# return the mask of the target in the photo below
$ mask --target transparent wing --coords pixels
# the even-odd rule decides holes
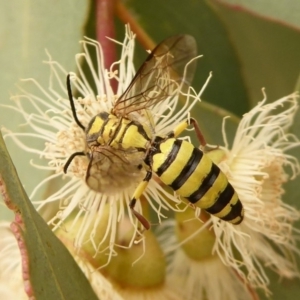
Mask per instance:
[[[192,36],[186,35],[177,35],[169,38],[160,43],[151,53],[137,72],[129,86],[117,101],[112,112],[118,116],[126,116],[132,112],[147,109],[170,96],[175,94],[182,90],[184,86],[190,85],[193,77],[196,65],[195,60],[191,62],[185,72],[185,67],[188,62],[197,55],[197,49],[195,40]]]
[[[89,163],[86,174],[86,182],[89,187],[97,192],[106,193],[115,193],[119,191],[123,191],[130,186],[141,182],[145,175],[145,172],[138,166],[143,163],[144,157],[144,153],[140,152],[135,149],[118,150],[106,145],[100,145],[91,152],[90,162]]]

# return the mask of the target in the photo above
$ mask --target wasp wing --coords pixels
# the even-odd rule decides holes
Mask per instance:
[[[129,86],[123,94],[119,98],[114,106],[113,113],[118,116],[126,116],[133,112],[147,109],[156,104],[177,93],[191,83],[194,73],[196,65],[195,61],[189,62],[197,55],[197,48],[195,40],[192,36],[186,35],[177,35],[169,38],[160,43],[151,53],[137,72]],[[189,63],[185,73],[185,66]]]
[[[131,149],[115,149],[107,145],[98,145],[90,154],[90,160],[86,174],[86,183],[93,191],[109,194],[124,191],[125,189],[142,181],[145,175],[145,171],[140,168],[140,166],[143,162],[144,158],[144,153],[133,148]]]

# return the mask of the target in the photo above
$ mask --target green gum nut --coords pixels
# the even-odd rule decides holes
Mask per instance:
[[[195,210],[188,208],[183,212],[179,212],[175,214],[176,226],[175,230],[178,241],[178,243],[185,242],[180,246],[189,258],[199,261],[207,259],[213,258],[212,250],[215,242],[215,236],[213,231],[208,228],[202,228],[204,224],[201,220],[195,218]],[[196,231],[200,231],[196,235],[190,238]],[[189,239],[186,241],[184,240]]]
[[[135,243],[129,248],[121,248],[117,249],[117,256],[113,257],[107,267],[103,269],[103,273],[107,276],[117,285],[122,288],[135,288],[139,289],[154,288],[162,285],[164,282],[166,270],[166,264],[164,255],[158,243],[154,234],[150,231],[143,232],[144,241],[139,238],[139,241]],[[132,231],[129,231],[122,235],[122,239],[118,243],[127,245],[132,238]],[[145,251],[144,249],[143,242],[145,242]]]
[[[81,235],[81,240],[84,241],[82,245],[79,249],[74,246],[77,237],[81,229],[82,223],[87,221],[82,215],[77,219],[75,224],[73,224],[76,214],[71,215],[64,223],[64,225],[55,232],[58,237],[64,244],[72,254],[78,255],[81,259],[89,261],[94,267],[98,267],[106,264],[108,258],[105,251],[109,245],[110,230],[108,228],[108,222],[110,214],[110,208],[107,204],[101,215],[100,221],[94,230],[95,221],[100,216],[93,216],[89,227],[85,229],[85,233],[83,237]],[[96,255],[96,246],[98,255]]]

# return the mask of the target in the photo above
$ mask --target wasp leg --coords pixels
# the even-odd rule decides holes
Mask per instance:
[[[199,126],[197,121],[195,120],[197,119],[191,118],[190,119],[186,121],[189,122],[189,126],[190,124],[194,127],[195,131],[196,134],[201,146],[204,148],[207,147],[207,144],[203,134],[202,133]]]
[[[206,145],[207,144],[203,135],[196,120],[194,118],[190,118],[180,123],[175,127],[173,131],[170,132],[167,136],[170,138],[179,136],[188,126],[192,125],[194,128],[198,139],[202,147],[205,147]]]
[[[152,176],[152,172],[151,171],[147,171],[146,175],[142,182],[138,185],[130,202],[129,206],[131,210],[134,215],[144,227],[147,230],[149,230],[151,226],[150,225],[149,221],[142,215],[139,213],[134,209],[137,200],[137,198],[138,200],[145,190]]]
[[[194,128],[198,139],[202,148],[203,152],[205,153],[219,149],[219,146],[208,146],[205,140],[204,136],[201,131],[197,121],[193,118],[191,118],[189,119],[191,126],[192,124]]]
[[[173,131],[168,134],[168,137],[176,137],[182,133],[187,127],[191,125],[194,127],[196,135],[204,152],[207,152],[218,149],[219,148],[218,146],[214,147],[211,147],[207,145],[206,141],[202,132],[201,131],[197,121],[193,118],[190,118],[178,124]]]

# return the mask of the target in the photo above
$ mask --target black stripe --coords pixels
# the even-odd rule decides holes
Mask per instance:
[[[123,133],[119,140],[119,143],[122,144],[123,142],[124,137],[126,133],[126,132],[130,126],[131,126],[135,123],[132,121],[128,123],[125,128],[124,127]],[[120,128],[117,130],[119,131],[121,127],[120,125]]]
[[[196,148],[194,148],[192,153],[187,163],[182,170],[175,180],[174,180],[170,186],[176,191],[177,190],[184,184],[195,170],[199,164],[203,155],[202,151]]]
[[[111,136],[109,141],[108,144],[109,145],[113,142],[121,129],[122,128],[123,118],[121,118],[118,123],[116,129],[114,131],[113,135]],[[125,131],[126,133],[126,128],[133,122],[129,122],[131,123],[127,124],[125,130],[123,132],[123,136],[122,134],[121,139],[120,142],[123,138]]]
[[[220,169],[214,164],[212,164],[212,167],[210,171],[205,178],[200,184],[200,185],[197,190],[189,196],[185,198],[192,203],[194,203],[198,202],[213,185],[218,176],[220,172]]]
[[[101,112],[96,116],[98,116],[104,121],[108,119],[109,117],[109,113],[107,112]]]
[[[136,126],[138,127],[138,131],[145,139],[149,141],[150,139],[145,130],[144,129],[144,128],[141,124],[137,123]]]
[[[243,218],[242,214],[243,208],[242,204],[240,200],[238,200],[238,202],[233,206],[232,207],[231,211],[226,216],[222,217],[222,220],[231,222],[229,221],[233,220],[238,217],[241,217],[240,221],[237,223],[234,224],[238,224],[242,222]]]
[[[100,118],[103,120],[104,120],[104,121],[102,125],[101,129],[98,134],[100,135],[98,136],[102,136],[102,135],[104,131],[105,127],[109,121],[111,119],[107,118],[108,119],[102,119],[101,115],[99,113]]]
[[[106,112],[102,112],[100,113],[93,118],[93,121],[90,122],[89,130],[90,129],[92,125],[93,125],[96,118],[98,117],[104,121],[99,132],[98,131],[97,135],[102,135],[105,128],[105,127],[109,121],[110,120],[109,118],[109,114]]]
[[[214,204],[209,208],[208,208],[205,210],[211,214],[216,214],[223,210],[228,203],[229,203],[233,196],[235,192],[231,184],[228,183],[224,190],[221,192],[218,198]]]
[[[156,173],[159,176],[161,176],[168,168],[176,158],[181,146],[182,142],[182,140],[175,140],[174,142],[171,150],[164,162],[158,169]]]

